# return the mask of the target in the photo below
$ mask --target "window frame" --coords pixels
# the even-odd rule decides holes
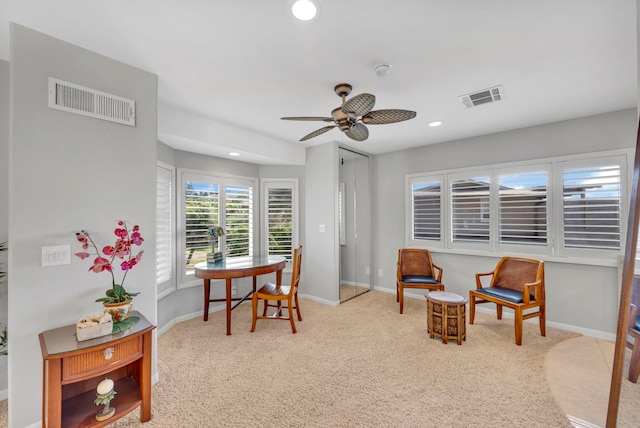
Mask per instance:
[[[634,154],[632,149],[617,149],[608,151],[536,159],[531,160],[410,174],[405,175],[405,245],[410,246],[428,248],[438,252],[461,254],[500,256],[516,253],[524,257],[529,256],[551,261],[608,266],[614,266],[625,247],[630,185],[632,178],[629,173],[633,171]],[[595,164],[601,166],[610,165],[613,158],[620,167],[620,250],[593,250],[579,249],[568,251],[562,247],[564,234],[562,165]],[[548,171],[547,204],[547,246],[504,243],[499,243],[499,177],[506,174],[523,173],[536,170],[540,171],[546,167]],[[456,243],[452,242],[451,207],[451,177],[486,176],[487,172],[491,174],[490,244]],[[411,227],[413,213],[412,196],[412,183],[431,180],[439,175],[443,175],[446,186],[443,192],[442,214],[445,219],[441,225],[444,242],[413,239]]]
[[[608,258],[612,254],[623,255],[625,249],[626,233],[629,203],[629,188],[630,179],[628,176],[628,171],[633,171],[633,167],[629,168],[629,155],[625,160],[623,155],[613,155],[596,158],[568,159],[558,162],[555,166],[557,170],[554,178],[556,182],[555,186],[558,190],[560,200],[556,207],[555,212],[560,226],[557,238],[557,255],[564,257],[569,257]],[[606,163],[613,163],[616,162],[620,165],[620,245],[618,250],[592,249],[581,249],[568,247],[564,245],[564,233],[566,225],[564,221],[564,188],[563,173],[565,169],[584,168],[598,166],[604,166]],[[604,160],[612,160],[608,162]]]
[[[445,217],[448,212],[444,199],[446,182],[444,174],[434,174],[436,175],[407,176],[405,179],[406,199],[408,202],[408,207],[405,211],[406,215],[405,222],[405,232],[409,240],[409,245],[413,246],[424,245],[425,240],[431,246],[435,246],[440,248],[444,248],[445,236],[447,228],[445,228]],[[440,239],[429,239],[427,240],[414,238],[414,194],[413,189],[414,185],[424,183],[433,183],[436,182],[440,184],[440,228]]]
[[[261,205],[260,216],[261,226],[260,231],[261,253],[266,254],[269,250],[269,232],[268,217],[269,209],[268,205],[269,201],[269,189],[291,189],[292,193],[292,234],[291,238],[292,246],[291,258],[293,255],[293,249],[299,245],[299,203],[298,182],[298,178],[260,178],[260,185]],[[287,265],[284,272],[290,271],[292,267],[291,260],[287,258]]]
[[[544,254],[553,254],[555,251],[553,247],[554,240],[552,228],[553,220],[552,214],[554,205],[552,175],[552,163],[548,162],[544,162],[516,167],[511,166],[502,168],[497,168],[494,170],[495,180],[495,198],[496,202],[492,206],[496,208],[495,212],[496,250],[500,252],[513,252],[539,255]],[[547,240],[546,245],[528,245],[520,243],[504,243],[500,242],[500,197],[499,193],[500,177],[507,175],[525,174],[543,171],[547,172],[547,186],[546,193],[547,197],[546,216],[546,224]]]
[[[169,254],[170,272],[169,279],[159,282],[156,280],[156,294],[158,300],[176,291],[177,289],[177,271],[176,248],[176,211],[177,207],[176,198],[176,168],[171,165],[157,160],[157,183],[159,179],[158,175],[160,170],[169,172],[169,180],[170,186],[168,198],[169,200],[169,239],[170,247]],[[158,214],[158,195],[156,196],[156,217]],[[159,233],[156,229],[156,235]],[[158,262],[156,255],[156,263]]]
[[[186,219],[185,204],[185,181],[199,181],[219,185],[219,224],[223,226],[226,233],[226,186],[250,186],[253,192],[252,201],[252,212],[251,225],[253,236],[250,250],[252,254],[256,254],[259,248],[259,241],[254,234],[258,231],[259,203],[259,191],[258,178],[236,176],[186,168],[177,168],[177,174],[179,181],[179,191],[177,191],[177,207],[178,211],[177,222],[177,241],[176,250],[181,253],[175,257],[180,271],[176,273],[178,280],[177,289],[201,285],[201,280],[195,277],[194,273],[187,273],[185,268],[186,262],[186,232],[185,223]],[[226,243],[225,236],[220,238],[219,244],[222,251],[226,251]]]

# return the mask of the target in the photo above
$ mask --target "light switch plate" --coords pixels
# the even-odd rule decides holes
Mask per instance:
[[[64,245],[62,246],[50,246],[42,247],[42,267],[70,264],[70,245]]]

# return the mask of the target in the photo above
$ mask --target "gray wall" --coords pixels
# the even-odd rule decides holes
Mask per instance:
[[[389,291],[395,290],[395,267],[398,248],[405,246],[405,175],[415,173],[519,161],[549,157],[635,147],[636,109],[615,112],[500,133],[380,155],[374,158],[374,210],[376,237],[374,254],[376,269],[383,269],[383,277],[374,276],[375,287]],[[573,326],[586,332],[590,330],[615,334],[619,289],[618,268],[547,262],[546,267],[548,324]],[[444,268],[443,280],[447,290],[467,296],[469,289],[475,287],[474,273],[490,271],[497,261],[496,257],[474,256],[438,253],[434,248],[434,262]]]
[[[100,304],[94,302],[110,284],[109,274],[88,272],[88,261],[73,257],[69,265],[41,268],[41,246],[70,245],[73,253],[80,249],[73,233],[81,229],[92,231],[102,246],[109,242],[118,219],[130,220],[141,226],[145,255],[140,264],[127,276],[127,288],[140,292],[133,305],[152,322],[156,322],[155,274],[155,240],[157,96],[157,76],[13,24],[11,28],[11,50],[10,81],[12,94],[10,107],[12,138],[10,142],[9,203],[9,324],[10,328],[9,381],[9,405],[10,427],[26,427],[41,420],[42,364],[38,335],[42,331],[74,323],[85,315],[103,312]],[[131,127],[47,108],[47,81],[49,76],[136,100],[136,127]]]
[[[339,300],[339,247],[337,206],[338,184],[338,149],[335,143],[327,143],[308,148],[306,153],[305,190],[306,199],[305,206],[307,223],[305,228],[306,246],[303,251],[303,266],[304,284],[301,280],[300,291],[308,294],[328,303],[337,304]],[[325,232],[320,232],[321,224],[325,227]]]
[[[176,150],[161,142],[158,142],[158,159],[177,168],[183,168],[237,176],[269,178],[297,178],[299,187],[300,229],[300,243],[304,243],[304,166],[267,166],[197,154]],[[202,285],[198,285],[179,289],[168,295],[158,300],[158,328],[163,331],[170,327],[177,321],[202,315],[203,305]],[[212,298],[224,298],[224,281],[212,281]],[[248,292],[252,286],[251,278],[234,279],[234,285],[238,286],[239,293]],[[210,311],[221,310],[225,307],[223,303],[211,304]],[[232,322],[232,329],[249,327]],[[286,273],[283,276],[283,283],[290,281],[290,275]],[[180,191],[180,178],[176,174],[177,190]],[[259,279],[265,281],[270,279],[265,277]],[[300,294],[303,294],[304,290],[302,284]]]
[[[9,161],[9,63],[0,59],[0,242],[7,242],[8,238],[8,217]],[[7,357],[0,357],[0,399],[7,399],[8,376]],[[7,320],[8,298],[7,294],[8,288],[5,281],[5,285],[0,287],[0,330],[3,326],[7,326]],[[0,252],[0,262],[5,272],[7,265],[7,252]]]

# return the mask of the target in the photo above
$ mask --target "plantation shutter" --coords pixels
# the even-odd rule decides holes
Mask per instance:
[[[489,242],[490,238],[490,177],[474,177],[472,178],[462,178],[451,181],[452,241],[480,242]]]
[[[226,254],[229,257],[242,256],[252,256],[254,244],[253,215],[253,187],[245,185],[228,185],[225,187],[226,213]]]
[[[211,252],[211,237],[210,230],[215,226],[220,225],[219,201],[220,203],[220,185],[214,181],[209,182],[202,180],[191,180],[187,177],[184,182],[185,202],[185,233],[186,267],[188,271],[193,270],[193,266],[198,263],[206,261],[206,256],[207,252]]]
[[[161,284],[171,281],[173,277],[173,253],[173,226],[174,222],[173,213],[173,170],[158,165],[157,170],[156,220],[156,283],[159,288],[158,291],[162,291],[160,288]],[[170,282],[169,286],[173,286]]]
[[[423,181],[411,184],[412,220],[412,240],[426,240],[441,241],[441,220],[442,180],[435,181]]]
[[[277,185],[267,186],[267,212],[268,254],[285,256],[289,262],[292,256],[293,246],[293,187],[276,187]]]
[[[547,204],[548,174],[546,170],[537,172],[521,173],[506,175],[500,175],[498,179],[499,187],[498,191],[499,197],[499,243],[506,243],[532,245],[547,245]]]
[[[621,164],[602,165],[563,169],[563,197],[564,247],[570,248],[620,250],[621,241]]]

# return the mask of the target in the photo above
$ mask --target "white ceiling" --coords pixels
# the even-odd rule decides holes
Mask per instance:
[[[233,148],[243,153],[239,160],[261,163],[289,163],[275,152],[337,140],[374,154],[628,108],[637,107],[636,0],[319,0],[321,12],[313,22],[296,22],[287,9],[288,0],[3,0],[0,9],[0,58],[9,60],[9,22],[14,22],[159,75],[159,139],[176,148],[227,157],[226,153]],[[279,120],[283,116],[329,116],[332,109],[341,105],[333,86],[342,82],[353,84],[352,96],[366,91],[377,96],[375,109],[399,108],[417,111],[417,118],[401,123],[369,126],[370,136],[364,143],[350,140],[335,129],[301,144],[299,138],[328,124],[321,122],[293,122]],[[465,110],[457,96],[502,84],[505,100]],[[209,126],[181,126],[162,120],[175,111]],[[374,66],[383,63],[392,64],[390,75],[382,78],[375,75]],[[434,119],[445,123],[436,129],[427,126]],[[229,130],[239,131],[237,140],[227,137]]]

